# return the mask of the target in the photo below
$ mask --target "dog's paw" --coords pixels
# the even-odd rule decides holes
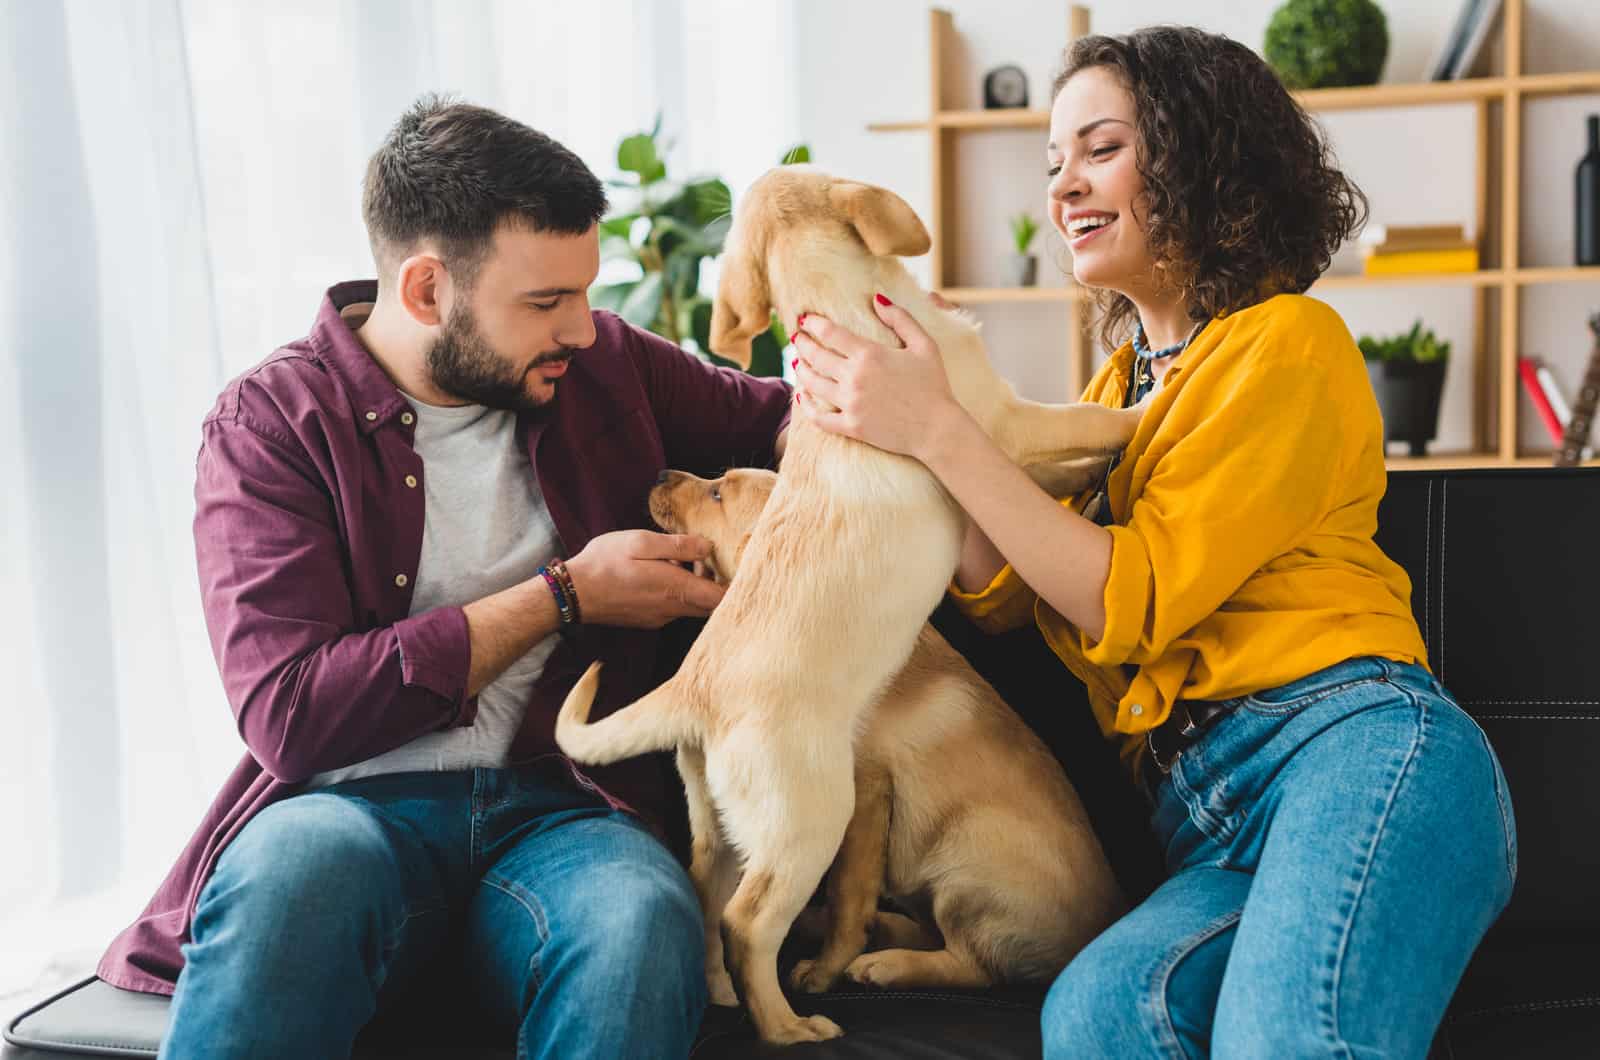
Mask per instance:
[[[807,1042],[825,1041],[842,1036],[844,1032],[836,1023],[824,1016],[814,1015],[796,1018],[793,1022],[779,1026],[770,1034],[762,1036],[770,1044],[785,1045]]]
[[[858,957],[846,967],[844,974],[848,979],[862,985],[880,988],[885,988],[895,985],[899,976],[900,970],[897,960],[889,950],[864,954]]]
[[[790,982],[794,989],[813,994],[826,992],[831,989],[838,978],[838,973],[831,971],[814,960],[802,960],[797,963],[791,973]]]
[[[739,1007],[739,1001],[729,973],[724,970],[717,974],[708,973],[707,982],[709,997],[711,1004],[724,1007]]]

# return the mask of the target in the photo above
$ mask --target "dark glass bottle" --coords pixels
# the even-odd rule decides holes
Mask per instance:
[[[1576,230],[1575,237],[1576,263],[1580,266],[1600,265],[1600,115],[1589,115],[1587,119],[1588,149],[1576,170]]]

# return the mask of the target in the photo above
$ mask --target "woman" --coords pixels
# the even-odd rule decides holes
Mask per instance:
[[[1149,399],[1142,427],[1099,491],[1058,505],[1006,459],[952,398],[935,348],[910,316],[878,296],[878,313],[906,348],[887,349],[808,314],[795,342],[803,408],[824,427],[924,461],[971,517],[954,591],[968,615],[993,630],[1034,618],[1053,651],[1088,687],[1098,720],[1149,790],[1170,877],[1148,899],[1084,950],[1056,981],[1042,1012],[1046,1056],[1424,1056],[1472,950],[1509,898],[1515,874],[1515,834],[1504,776],[1482,732],[1429,673],[1405,574],[1372,540],[1386,479],[1381,422],[1358,349],[1332,309],[1302,294],[1365,217],[1365,197],[1336,168],[1318,131],[1256,54],[1229,40],[1189,29],[1162,28],[1074,43],[1055,87],[1047,152],[1049,218],[1071,248],[1075,280],[1100,292],[1105,338],[1129,335],[1091,381],[1084,399],[1109,404]]]

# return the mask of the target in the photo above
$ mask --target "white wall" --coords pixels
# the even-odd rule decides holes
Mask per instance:
[[[927,4],[905,0],[853,3],[842,0],[807,0],[797,6],[794,34],[799,92],[799,130],[824,168],[893,187],[926,217],[932,206],[927,134],[866,132],[867,122],[918,119],[926,113],[929,81]],[[1473,107],[1469,104],[1326,115],[1322,118],[1344,167],[1370,197],[1374,221],[1473,223],[1475,157]],[[957,151],[956,284],[999,285],[999,264],[1009,245],[1004,218],[1026,208],[1043,217],[1044,138],[1036,129],[962,134]],[[1584,149],[1584,114],[1600,111],[1600,94],[1538,101],[1525,106],[1521,258],[1524,265],[1570,265],[1572,261],[1573,171]],[[1066,40],[1067,3],[1050,0],[942,0],[953,13],[958,37],[955,106],[979,107],[983,72],[1006,61],[1019,64],[1028,76],[1032,105],[1042,107]],[[1471,447],[1473,299],[1466,289],[1404,287],[1316,292],[1343,313],[1353,332],[1400,330],[1418,317],[1456,345],[1435,452]],[[1067,397],[1064,349],[1065,308],[1053,305],[979,307],[995,362],[1028,395],[1055,401]],[[1523,302],[1522,351],[1544,355],[1570,397],[1575,394],[1590,347],[1584,315],[1600,309],[1600,283],[1526,287]],[[1591,0],[1525,0],[1523,70],[1534,73],[1600,68],[1600,5]],[[1091,31],[1115,34],[1162,22],[1188,23],[1258,47],[1277,0],[1196,3],[1173,0],[1127,0],[1091,5]],[[1420,81],[1456,15],[1457,0],[1379,0],[1389,20],[1390,50],[1384,82]],[[1059,284],[1067,256],[1058,236],[1042,234],[1041,283]],[[1522,398],[1522,445],[1543,450],[1549,444],[1526,398]],[[1358,269],[1352,247],[1335,260],[1335,269]],[[1496,32],[1484,72],[1497,71],[1500,51]]]

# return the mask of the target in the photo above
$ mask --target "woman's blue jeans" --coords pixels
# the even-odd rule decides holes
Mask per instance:
[[[431,1019],[477,1044],[498,1035],[524,1059],[686,1057],[706,1006],[703,929],[698,901],[684,870],[644,826],[556,772],[531,767],[374,776],[291,797],[262,810],[224,851],[200,896],[161,1058],[348,1058],[357,1034],[380,1010],[409,1009],[412,1018]],[[468,1011],[440,999],[471,997]]]
[[[1046,1058],[1222,1057],[1227,1058],[1424,1057],[1475,946],[1510,898],[1516,869],[1516,832],[1505,778],[1481,729],[1423,667],[1359,657],[1276,689],[1243,698],[1178,760],[1157,791],[1154,824],[1170,876],[1149,898],[1087,947],[1057,979],[1045,1003],[1042,1024]]]

